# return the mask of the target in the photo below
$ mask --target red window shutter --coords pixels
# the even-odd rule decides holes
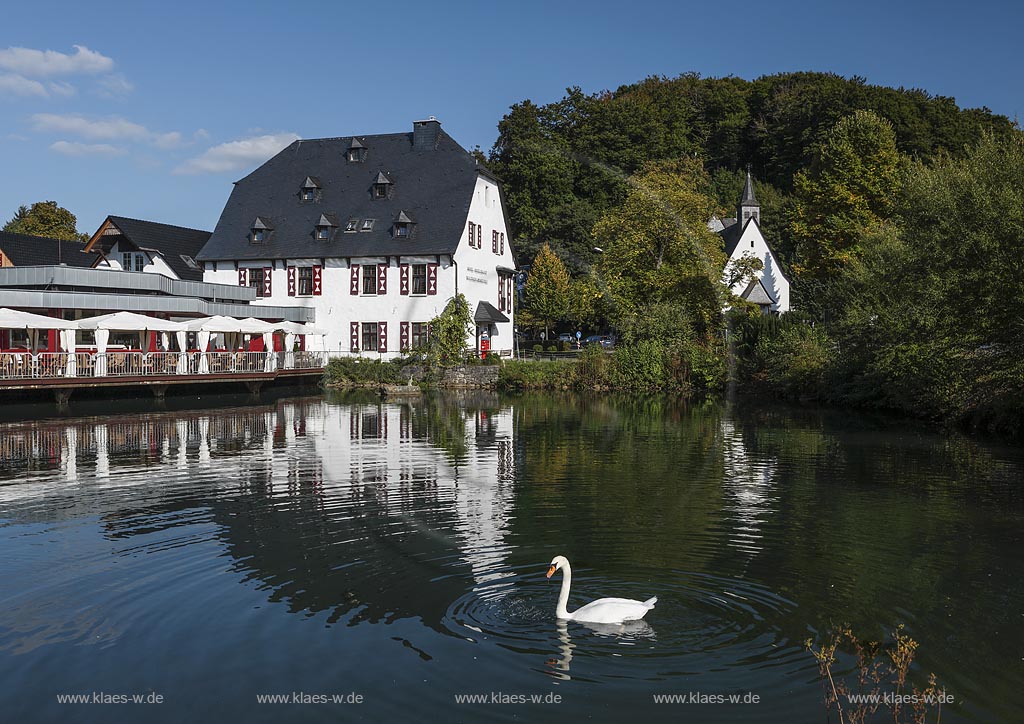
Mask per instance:
[[[508,277],[506,281],[506,304],[507,308],[506,311],[513,312],[513,281],[512,277]]]
[[[296,267],[292,266],[287,266],[287,294],[292,297],[296,296],[297,289],[296,288]]]
[[[359,352],[359,322],[350,322],[350,348],[352,352]]]
[[[387,321],[382,321],[378,323],[378,351],[382,353],[387,352]]]
[[[360,265],[352,263],[350,267],[350,295],[359,295],[359,275]]]
[[[248,270],[244,268],[240,268],[238,271],[238,286],[248,286]]]
[[[475,223],[470,221],[468,225],[468,229],[469,235],[468,234],[469,243],[470,248],[475,246]]]
[[[428,264],[427,269],[427,295],[437,295],[437,281],[438,265],[436,264]]]
[[[498,233],[496,230],[492,230],[492,253],[497,254],[498,252]]]
[[[503,278],[499,276],[498,282],[499,284],[498,296],[499,306],[499,311],[505,311],[505,283]]]
[[[318,296],[322,295],[322,266],[318,265],[312,266],[313,272],[313,279],[312,281],[313,287],[312,291],[314,296]]]
[[[410,295],[410,264],[400,264],[400,295]]]
[[[377,264],[378,284],[378,289],[377,290],[379,295],[385,295],[387,292],[387,275],[388,263]]]
[[[266,267],[263,271],[263,292],[265,297],[269,297],[272,296],[272,277],[273,267]]]
[[[504,256],[505,248],[505,235],[502,231],[500,234],[500,254]]]
[[[410,322],[404,321],[400,323],[400,350],[407,350],[410,346]]]

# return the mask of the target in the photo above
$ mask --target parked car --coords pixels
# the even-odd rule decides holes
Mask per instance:
[[[583,346],[598,345],[606,349],[613,349],[617,340],[616,335],[606,334],[597,334],[586,337],[583,341]]]
[[[576,341],[575,335],[569,332],[559,333],[557,340],[559,342],[567,342],[571,343]]]

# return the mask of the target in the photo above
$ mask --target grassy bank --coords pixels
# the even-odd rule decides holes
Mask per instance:
[[[507,390],[579,390],[610,389],[648,391],[668,391],[686,394],[721,389],[725,380],[725,365],[723,356],[718,352],[695,345],[690,348],[671,349],[655,341],[644,341],[618,348],[610,354],[596,346],[585,349],[575,361],[563,360],[513,360],[503,362],[499,377],[499,388]]]

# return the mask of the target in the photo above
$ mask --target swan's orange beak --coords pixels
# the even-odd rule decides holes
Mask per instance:
[[[550,578],[555,572],[556,571],[556,567],[555,565],[551,565],[546,575],[546,578]]]

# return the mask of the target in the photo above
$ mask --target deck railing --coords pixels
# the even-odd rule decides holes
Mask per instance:
[[[0,352],[0,380],[118,377],[162,377],[178,375],[226,374],[249,374],[293,369],[310,370],[322,368],[326,361],[326,353],[301,351],[291,352],[158,352],[116,351],[101,354],[92,352],[56,353]]]

